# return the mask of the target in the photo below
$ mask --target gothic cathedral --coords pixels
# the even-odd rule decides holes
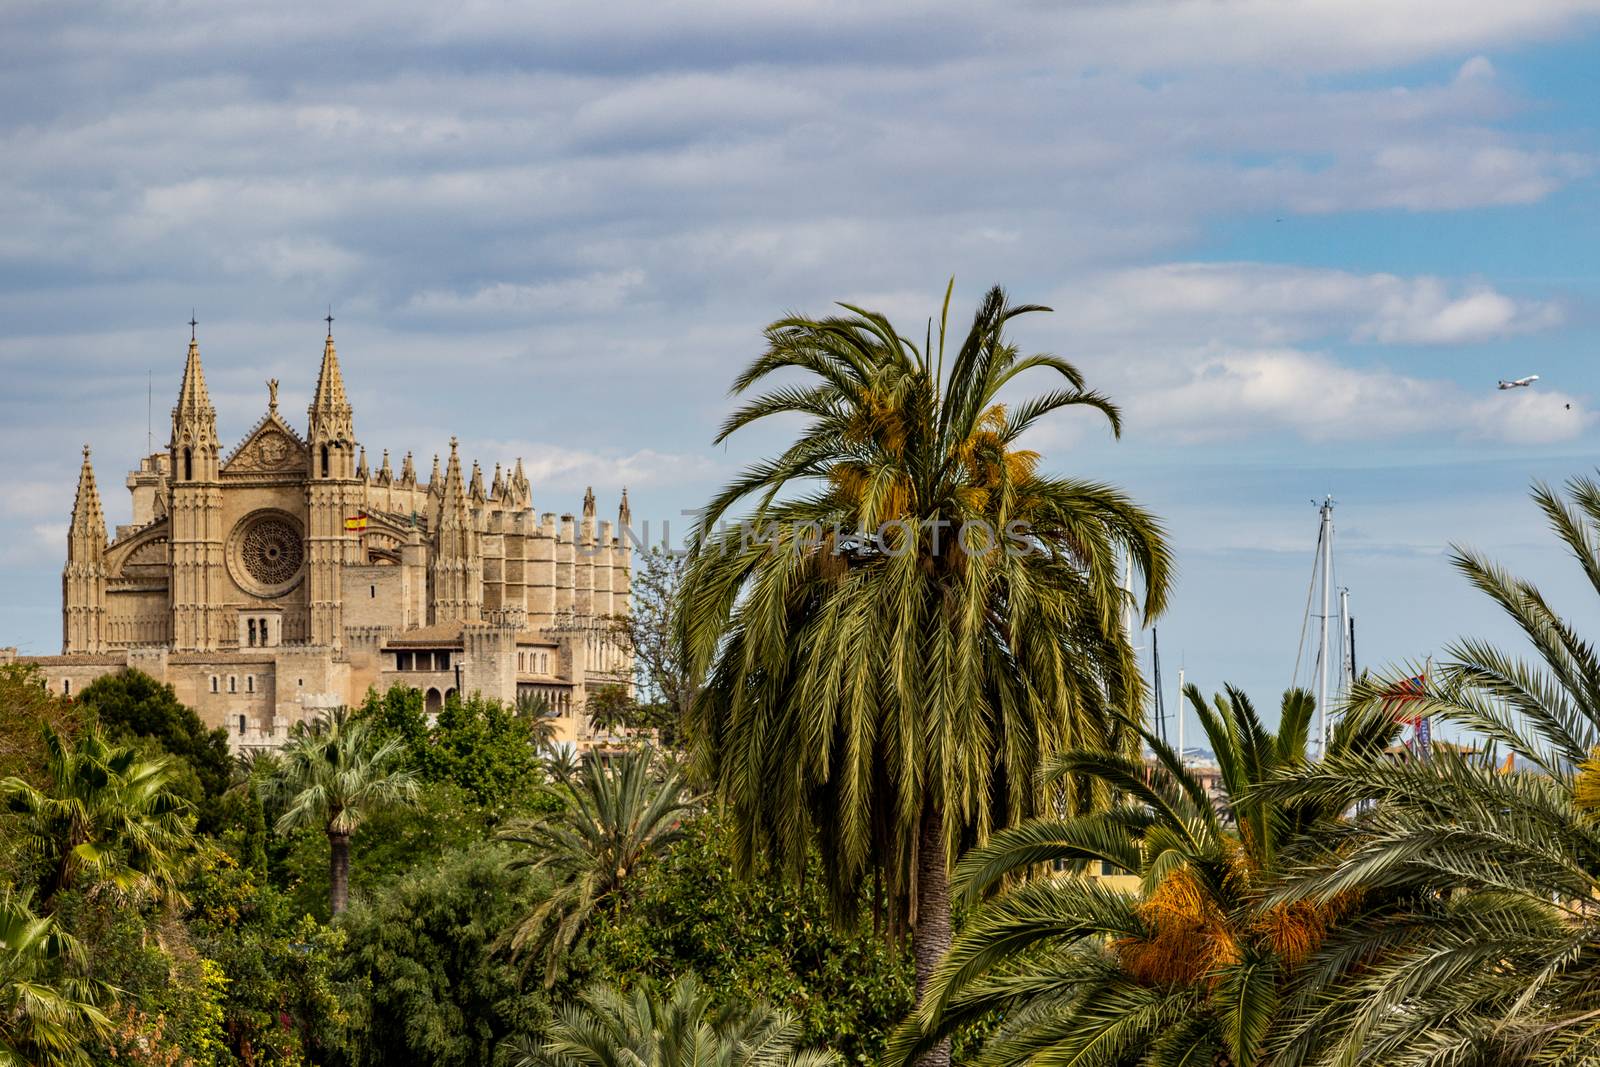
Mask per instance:
[[[268,382],[268,409],[238,445],[224,456],[195,338],[191,337],[166,451],[147,456],[127,478],[134,520],[109,539],[87,446],[84,451],[63,576],[63,655],[24,659],[41,665],[52,688],[70,695],[100,675],[133,666],[167,683],[212,726],[225,726],[237,749],[281,745],[292,724],[398,683],[419,689],[430,713],[455,692],[501,699],[539,698],[565,741],[584,746],[595,740],[583,711],[586,695],[603,685],[631,686],[632,659],[615,638],[615,618],[629,612],[631,562],[626,491],[616,525],[597,520],[593,492],[586,494],[580,517],[533,514],[531,488],[519,459],[507,475],[498,463],[488,486],[477,462],[466,476],[453,438],[443,474],[436,454],[428,481],[419,481],[409,452],[396,475],[386,450],[375,472],[358,442],[330,328],[303,436],[278,412],[277,381]]]

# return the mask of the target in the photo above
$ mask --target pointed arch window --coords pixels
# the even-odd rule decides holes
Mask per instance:
[[[321,447],[321,476],[325,478],[330,477],[330,461],[329,448],[326,444]]]
[[[183,460],[184,466],[183,481],[191,481],[193,477],[192,449],[186,446],[183,451]]]

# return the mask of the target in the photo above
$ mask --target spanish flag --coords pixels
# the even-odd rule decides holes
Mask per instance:
[[[366,531],[368,524],[368,515],[363,512],[351,517],[347,517],[344,521],[346,531]]]

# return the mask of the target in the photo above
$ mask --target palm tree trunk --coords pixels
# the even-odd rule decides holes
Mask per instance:
[[[348,895],[350,833],[329,830],[327,834],[330,846],[330,909],[333,916],[339,916],[346,910]]]
[[[915,970],[916,1001],[920,1008],[932,980],[934,972],[948,951],[951,941],[950,902],[942,810],[931,803],[926,803],[921,816],[917,851],[916,920],[912,932],[912,947]],[[949,1039],[945,1039],[922,1055],[917,1062],[918,1067],[949,1067],[951,1056]]]

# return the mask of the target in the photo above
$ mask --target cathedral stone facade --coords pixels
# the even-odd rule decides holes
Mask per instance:
[[[584,710],[586,695],[602,685],[631,686],[632,660],[613,638],[614,618],[630,611],[629,512],[624,491],[616,526],[597,519],[592,490],[579,515],[536,514],[520,458],[507,474],[497,463],[488,485],[477,462],[465,473],[453,438],[443,472],[436,455],[427,481],[419,480],[409,452],[396,473],[386,450],[375,472],[358,442],[330,330],[304,435],[279,413],[276,381],[268,382],[268,409],[231,452],[222,448],[196,342],[191,338],[167,451],[144,457],[128,476],[133,521],[109,538],[88,450],[84,449],[63,574],[63,647],[61,656],[21,658],[42,668],[50,688],[70,696],[101,675],[133,666],[169,684],[211,726],[224,726],[237,749],[279,746],[293,724],[396,684],[417,688],[431,713],[454,691],[508,701],[526,693],[544,699],[562,740],[582,746],[594,741]]]

